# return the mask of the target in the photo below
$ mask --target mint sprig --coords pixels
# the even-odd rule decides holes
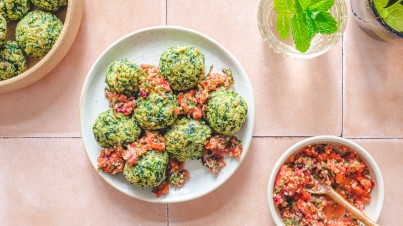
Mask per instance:
[[[315,17],[314,21],[318,32],[322,34],[331,34],[337,31],[338,28],[337,23],[337,22],[329,12],[320,11]]]
[[[374,3],[375,7],[379,14],[387,24],[395,30],[399,32],[403,32],[403,7],[402,2],[403,0],[399,0],[397,1],[393,4],[389,6],[388,5],[389,1],[387,0],[374,0]]]
[[[286,15],[279,15],[276,22],[276,27],[279,34],[282,39],[287,39],[289,35],[291,29],[290,24],[291,19],[290,16]]]
[[[309,7],[310,10],[313,10],[326,11],[330,10],[334,4],[334,0],[312,0],[312,2],[310,6]]]
[[[317,32],[316,24],[315,23],[314,19],[316,15],[317,14],[313,14],[309,9],[305,11],[305,18],[308,29],[308,33],[310,38],[312,38]]]
[[[292,15],[296,13],[294,5],[295,5],[295,0],[274,0],[277,2],[274,4],[274,8],[277,14],[276,28],[281,38],[285,40],[289,37],[289,35],[291,28],[290,26],[291,16]]]
[[[277,14],[276,29],[282,39],[287,39],[291,31],[295,46],[297,50],[303,53],[307,51],[310,47],[312,38],[318,33],[325,34],[331,34],[337,31],[338,25],[334,17],[328,12],[334,4],[334,0],[274,0],[274,9]]]
[[[311,4],[311,0],[296,0],[300,3],[299,4],[302,8],[302,10],[306,10],[310,5]]]
[[[304,18],[302,14],[296,14],[291,17],[291,21],[292,35],[296,48],[301,52],[305,52],[309,49],[310,45],[311,38],[309,34],[308,28],[305,22]]]
[[[295,0],[275,0],[274,6],[275,12],[279,15],[291,15],[295,13],[295,9],[294,4],[295,6]]]

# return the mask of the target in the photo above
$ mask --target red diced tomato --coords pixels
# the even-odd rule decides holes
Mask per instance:
[[[340,173],[338,174],[336,174],[336,180],[335,178],[336,182],[337,183],[339,184],[343,182],[345,178],[344,174]]]

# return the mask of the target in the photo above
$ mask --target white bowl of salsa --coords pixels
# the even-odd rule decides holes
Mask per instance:
[[[276,225],[301,225],[305,224],[314,225],[337,225],[337,223],[356,225],[356,221],[341,207],[325,196],[306,193],[304,188],[313,186],[316,181],[331,183],[333,188],[356,206],[362,209],[372,220],[377,221],[382,209],[384,198],[384,184],[380,169],[369,153],[362,147],[354,142],[344,138],[324,135],[308,138],[301,141],[288,148],[276,163],[270,175],[268,186],[268,202],[270,211]]]

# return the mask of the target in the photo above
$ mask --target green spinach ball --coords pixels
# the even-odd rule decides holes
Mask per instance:
[[[166,170],[168,162],[168,153],[164,152],[151,150],[144,154],[136,164],[132,166],[126,164],[124,169],[123,174],[128,182],[135,185],[142,187],[154,187],[158,185],[165,180],[166,176]]]
[[[205,113],[205,116],[212,129],[218,133],[226,135],[231,135],[239,130],[245,121],[246,121],[248,108],[246,102],[242,96],[232,90],[220,89],[212,93],[211,93],[207,103],[207,109]]]
[[[9,79],[17,75],[15,68],[13,65],[6,61],[1,61],[0,64],[0,81],[4,80]]]
[[[68,4],[68,0],[60,0],[59,6],[62,7],[63,6],[67,6]]]
[[[190,46],[176,46],[170,48],[163,52],[160,58],[160,64],[159,64],[161,73],[168,81],[173,89],[178,91],[185,90],[195,87],[202,79],[205,73],[204,65],[205,59],[203,54],[199,50],[194,47]]]
[[[170,155],[172,157],[180,161],[186,161],[200,158],[203,154],[205,149],[204,147],[207,142],[211,137],[212,132],[209,126],[205,122],[187,118],[183,118],[177,120],[171,127],[167,132],[164,137],[166,141],[166,149]]]
[[[22,20],[18,22],[16,30],[16,39],[18,43],[27,55],[34,58],[41,58],[45,56],[51,49],[55,43],[59,36],[63,27],[61,20],[54,15],[46,12],[40,11],[32,11],[25,16]]]
[[[29,12],[30,8],[30,0],[0,0],[0,14],[7,20],[19,20],[21,19]]]
[[[154,92],[149,94],[145,99],[139,101],[135,110],[134,114],[138,122],[143,129],[150,130],[155,130],[162,129],[174,123],[177,116],[174,111],[178,106],[177,99],[173,94],[169,93],[162,94]]]
[[[5,18],[1,15],[0,16],[0,47],[4,43],[6,39],[7,29],[7,22]]]
[[[141,67],[135,63],[131,62],[126,59],[120,59],[111,63],[108,67],[106,76],[105,81],[107,85],[107,88],[109,91],[127,95],[135,95],[139,88],[140,80],[142,76],[145,76],[145,72],[139,68]]]
[[[65,0],[31,0],[34,5],[42,9],[50,11],[57,11],[59,8],[60,7],[67,5],[67,1]]]
[[[112,109],[110,109],[98,115],[93,127],[93,133],[95,138],[97,142],[100,146],[106,148],[113,147],[130,143],[135,142],[140,135],[141,131],[134,117],[132,116],[126,116],[120,113],[114,113]]]
[[[11,78],[20,74],[26,71],[27,69],[27,61],[23,53],[23,52],[15,41],[7,41],[0,49],[0,80],[5,80]]]
[[[5,0],[0,0],[0,13],[7,21],[8,19],[7,14],[7,10]]]

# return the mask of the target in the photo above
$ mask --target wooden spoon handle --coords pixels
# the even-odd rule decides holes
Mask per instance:
[[[369,226],[379,226],[379,224],[378,224],[371,219],[362,211],[361,211],[347,201],[342,196],[332,189],[327,189],[327,195],[339,204],[343,206],[348,212],[366,225]]]

